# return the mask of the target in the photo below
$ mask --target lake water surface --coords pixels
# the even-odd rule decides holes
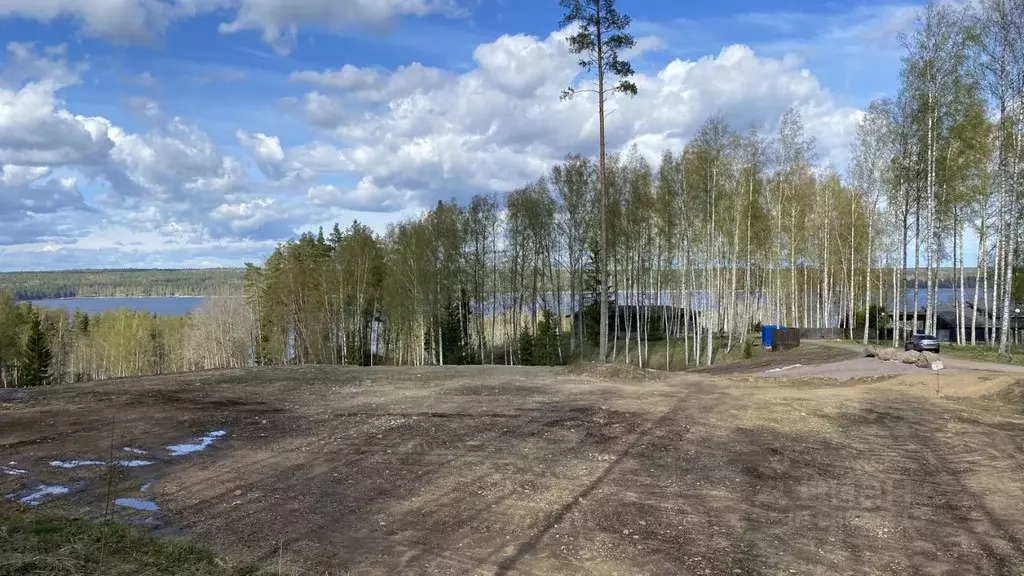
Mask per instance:
[[[136,311],[143,311],[160,315],[182,316],[194,310],[206,300],[201,297],[138,297],[118,298],[85,297],[79,298],[34,300],[33,305],[52,308],[64,308],[72,312],[76,307],[88,313],[102,312],[114,309],[125,308]],[[948,288],[939,288],[938,293],[939,304],[951,304],[956,298],[956,291]],[[696,290],[690,293],[691,305],[699,309],[703,304],[702,299],[708,296]],[[663,292],[659,304],[677,301],[678,297],[675,293]],[[510,299],[498,297],[498,308],[510,307]],[[568,310],[569,294],[562,293],[562,310]],[[908,305],[913,306],[913,290],[909,289],[906,293]],[[920,304],[924,306],[926,293],[925,288],[920,288]],[[969,301],[973,298],[973,289],[967,289],[966,296]],[[491,305],[488,301],[484,309],[489,310]],[[979,306],[983,303],[979,297]]]
[[[120,298],[84,297],[82,298],[50,299],[35,300],[31,303],[36,306],[51,308],[62,308],[72,311],[77,308],[85,312],[92,313],[103,312],[115,309],[126,308],[135,311],[142,311],[160,315],[179,316],[189,313],[205,301],[203,297],[142,297]]]

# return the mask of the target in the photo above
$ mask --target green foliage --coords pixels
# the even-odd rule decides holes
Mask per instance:
[[[50,383],[52,375],[51,368],[52,355],[47,336],[43,331],[41,321],[38,313],[30,308],[29,311],[28,332],[23,349],[23,356],[20,368],[20,382],[22,386],[32,387],[45,385]]]
[[[869,330],[874,330],[888,327],[890,323],[890,317],[884,306],[873,304],[866,310],[869,315]],[[865,320],[866,314],[865,309],[862,308],[857,310],[855,318],[855,331],[863,331],[865,324]]]
[[[1006,353],[1001,353],[998,349],[987,346],[975,346],[967,345],[961,346],[953,344],[942,344],[942,355],[951,357],[983,362],[990,362],[1000,364],[1008,364],[1024,366],[1024,342],[1016,345],[1010,345]]]
[[[91,315],[78,309],[70,314],[63,309],[53,309],[34,306],[29,303],[16,304],[6,292],[0,291],[0,386],[35,386],[53,383],[77,382],[112,377],[183,371],[191,367],[185,348],[186,341],[196,338],[189,333],[194,317],[160,316],[123,309],[117,309]]]
[[[533,344],[533,364],[550,366],[561,364],[562,360],[559,349],[560,330],[558,324],[558,318],[553,316],[550,310],[544,309],[538,322]]]
[[[22,347],[20,336],[24,320],[22,311],[7,292],[0,290],[0,377],[3,381],[2,385],[6,386],[13,381],[13,373],[20,359]]]
[[[446,314],[442,317],[441,324],[443,360],[445,365],[456,365],[475,364],[479,362],[475,355],[469,336],[468,313],[467,314],[468,301],[464,300],[461,304],[456,302],[448,302]]]
[[[614,0],[560,0],[560,5],[565,11],[559,26],[563,28],[574,25],[578,26],[577,30],[567,41],[571,53],[580,56],[579,66],[588,72],[598,69],[601,74],[610,74],[619,78],[619,82],[611,90],[630,95],[637,95],[637,86],[627,79],[633,75],[632,65],[620,57],[621,53],[635,47],[635,38],[626,32],[631,23],[631,18],[616,9]],[[571,97],[575,91],[573,87],[568,87],[562,97]]]
[[[582,288],[583,296],[582,300],[583,308],[578,316],[582,316],[583,326],[587,341],[598,345],[600,336],[601,302],[601,294],[600,290],[601,282],[600,265],[600,249],[595,242],[590,242],[589,247],[590,256],[582,272]],[[610,307],[615,304],[615,295],[610,290],[607,297]],[[606,275],[605,282],[610,281],[610,275]]]
[[[90,318],[89,314],[76,308],[73,314],[72,326],[75,333],[80,336],[87,336],[89,333],[89,328]]]
[[[1024,267],[1016,267],[1014,270],[1014,285],[1012,293],[1012,297],[1015,303],[1024,304]]]
[[[533,334],[526,330],[522,330],[519,335],[517,344],[518,346],[518,355],[517,362],[519,365],[530,366],[535,365],[536,360],[535,351],[535,340]]]
[[[517,364],[533,366],[553,366],[562,364],[563,360],[560,350],[560,342],[561,334],[558,323],[558,319],[549,309],[543,309],[533,332],[525,329],[520,332],[517,343]]]

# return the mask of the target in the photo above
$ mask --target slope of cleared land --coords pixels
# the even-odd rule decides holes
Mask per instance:
[[[16,507],[43,484],[68,488],[67,494],[38,497],[40,511],[103,518],[106,501],[140,497],[160,506],[157,512],[107,505],[109,516],[166,534],[185,534],[221,553],[299,574],[907,574],[912,573],[1019,574],[1024,563],[1024,414],[1018,410],[1023,385],[1013,375],[977,372],[948,378],[938,398],[930,372],[860,380],[768,378],[764,373],[726,375],[663,375],[617,367],[602,370],[492,367],[347,369],[331,367],[284,367],[122,380],[42,390],[0,392],[0,464],[25,472],[0,475],[0,495],[11,495],[3,506]],[[129,456],[152,464],[119,467],[111,477],[103,466],[54,467],[50,461],[125,459]]]

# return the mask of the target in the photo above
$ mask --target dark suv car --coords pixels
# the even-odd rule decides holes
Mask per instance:
[[[914,334],[905,343],[904,347],[906,351],[914,350],[920,352],[928,351],[929,352],[940,353],[940,344],[934,336],[925,334]]]

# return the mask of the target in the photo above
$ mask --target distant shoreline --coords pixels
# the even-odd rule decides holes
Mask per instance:
[[[64,300],[75,298],[205,298],[215,294],[230,293],[242,293],[245,271],[241,269],[200,269],[196,270],[79,270],[47,272],[0,272],[0,291],[6,292],[19,301]]]
[[[120,310],[164,316],[185,316],[208,305],[216,297],[198,296],[141,296],[127,297],[105,296],[83,296],[78,297],[44,298],[19,301],[19,305],[28,306],[40,310],[64,310],[70,315],[76,311],[80,311],[90,314],[105,314]]]
[[[89,299],[99,300],[100,299],[175,299],[182,298],[201,299],[214,298],[218,296],[186,295],[171,295],[165,296],[153,295],[151,296],[78,296],[26,299],[20,300],[24,302],[51,301]]]

